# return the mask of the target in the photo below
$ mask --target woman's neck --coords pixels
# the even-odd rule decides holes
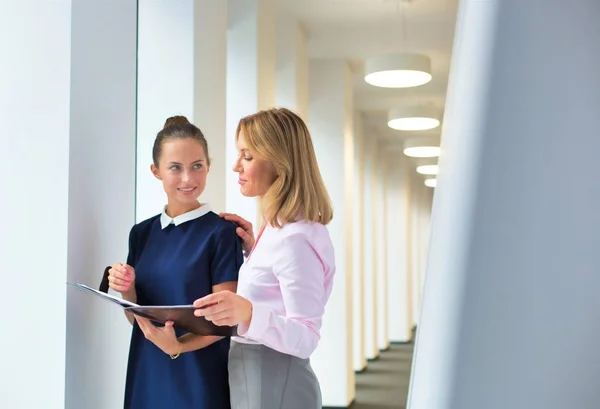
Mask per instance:
[[[199,201],[191,204],[187,204],[175,203],[171,202],[167,204],[166,213],[169,217],[174,218],[181,215],[191,211],[197,209],[203,205]]]

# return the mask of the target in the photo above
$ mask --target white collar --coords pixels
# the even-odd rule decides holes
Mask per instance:
[[[172,223],[176,226],[181,224],[198,218],[206,214],[212,210],[208,204],[203,204],[198,208],[173,218],[167,215],[166,210],[166,206],[164,207],[160,217],[161,227],[163,230]]]

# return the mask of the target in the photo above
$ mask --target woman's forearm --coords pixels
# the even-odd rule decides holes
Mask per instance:
[[[133,286],[130,290],[122,294],[123,299],[130,302],[135,303],[137,303],[137,295],[134,287]],[[125,311],[126,318],[127,318],[131,325],[133,325],[134,321],[134,316],[132,313]]]
[[[180,337],[179,336],[179,341],[182,345],[181,353],[192,352],[206,347],[224,338],[225,337],[219,336],[205,336],[188,333]]]

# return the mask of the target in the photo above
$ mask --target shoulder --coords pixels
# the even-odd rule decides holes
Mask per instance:
[[[199,218],[194,220],[195,223],[202,226],[206,229],[208,229],[211,233],[219,235],[225,235],[229,234],[233,235],[237,234],[235,232],[237,225],[230,221],[226,220],[222,218],[217,214],[212,211],[210,211]]]
[[[306,250],[311,249],[325,265],[333,266],[334,262],[334,251],[329,232],[325,225],[318,223],[306,221],[299,221],[291,223],[286,223],[279,229],[274,229],[274,234],[281,243],[282,250],[287,253],[303,254],[302,249]]]
[[[131,233],[129,234],[137,236],[147,234],[152,226],[154,225],[154,223],[158,222],[160,217],[160,214],[158,214],[140,222],[136,224],[131,228]]]
[[[279,229],[275,229],[278,236],[283,240],[291,239],[294,240],[303,239],[315,243],[319,243],[323,241],[330,242],[330,237],[329,232],[326,226],[322,224],[308,221],[299,221],[285,224]]]

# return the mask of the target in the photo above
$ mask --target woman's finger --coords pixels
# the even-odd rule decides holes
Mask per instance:
[[[244,242],[249,241],[252,237],[249,233],[240,227],[238,227],[237,229],[236,227],[236,232]]]
[[[198,314],[194,314],[197,316],[202,316],[207,317],[211,316],[213,317],[220,314],[225,313],[232,314],[234,307],[228,302],[224,301],[210,306],[198,309]]]
[[[129,290],[130,286],[125,286],[115,285],[111,283],[109,283],[109,287],[115,291],[120,292],[125,292]]]
[[[206,315],[205,318],[209,321],[218,321],[226,319],[231,318],[233,311],[229,310],[225,310],[220,312],[212,314]]]
[[[198,309],[218,304],[220,302],[224,302],[230,292],[226,291],[218,291],[220,292],[213,293],[201,298],[194,301],[193,306]]]
[[[136,315],[134,315],[134,317],[140,329],[144,334],[146,337],[147,338],[149,334],[148,335],[147,327],[145,322],[143,322],[143,318],[140,317]]]
[[[109,270],[109,278],[113,277],[126,281],[132,281],[132,276],[129,274],[113,268]]]
[[[236,325],[235,320],[233,317],[227,317],[225,318],[220,320],[216,320],[212,321],[212,323],[218,326],[231,326]]]
[[[109,283],[120,286],[126,286],[128,287],[131,283],[131,281],[126,279],[119,278],[115,276],[109,276]]]

